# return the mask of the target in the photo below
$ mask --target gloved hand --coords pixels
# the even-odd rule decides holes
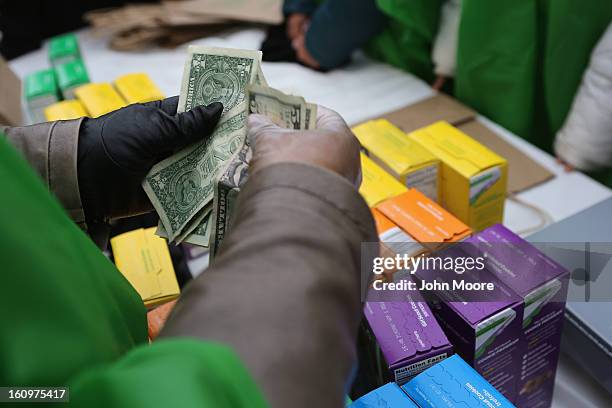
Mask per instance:
[[[206,107],[201,106],[177,115],[178,97],[142,104],[134,104],[94,119],[88,118],[84,119],[79,134],[77,167],[80,193],[83,207],[88,225],[103,223],[111,219],[140,214],[152,210],[152,206],[141,186],[141,182],[153,165],[177,151],[210,135],[214,129],[221,115],[223,108],[221,103],[213,103]]]
[[[249,116],[249,140],[253,148],[253,156],[250,163],[250,172],[254,173],[262,168],[276,163],[287,162],[303,163],[324,168],[340,175],[358,188],[361,183],[360,150],[359,142],[341,116],[335,112],[318,105],[317,130],[291,130],[279,127],[273,123],[265,116],[253,114]]]

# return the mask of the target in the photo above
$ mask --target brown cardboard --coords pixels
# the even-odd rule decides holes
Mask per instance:
[[[283,22],[282,7],[282,1],[278,0],[241,0],[229,2],[226,0],[186,0],[188,1],[173,2],[169,3],[177,10],[190,13],[197,15],[204,14],[208,16],[241,21],[270,24],[279,24]]]
[[[23,124],[21,105],[21,81],[17,75],[13,72],[5,59],[0,55],[0,125],[5,125],[18,126]]]
[[[455,126],[473,119],[476,117],[476,112],[445,94],[439,94],[382,116],[403,130],[408,133],[441,120],[444,120]]]
[[[521,151],[476,120],[476,112],[447,95],[439,94],[382,116],[407,133],[441,120],[447,121],[506,159],[508,163],[508,193],[516,193],[525,190],[548,180],[555,175]]]
[[[473,120],[458,126],[458,128],[479,142],[492,150],[506,159],[508,163],[508,182],[507,187],[509,193],[517,193],[544,182],[554,177],[554,174],[539,164],[520,150],[505,140],[485,126],[476,120]]]

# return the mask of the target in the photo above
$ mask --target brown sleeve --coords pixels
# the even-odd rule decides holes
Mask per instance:
[[[77,120],[50,122],[24,127],[0,127],[0,131],[6,134],[8,141],[21,152],[24,157],[41,177],[50,190],[58,199],[72,219],[83,228],[85,224],[85,219],[80,197],[77,174],[77,151],[79,130],[82,118]]]
[[[192,336],[233,346],[252,373],[272,407],[343,407],[346,388],[356,361],[355,339],[361,314],[360,291],[360,247],[362,242],[377,240],[370,211],[353,186],[334,173],[308,165],[283,163],[266,167],[253,175],[239,197],[233,227],[212,267],[191,283],[180,299],[162,332],[162,336]]]

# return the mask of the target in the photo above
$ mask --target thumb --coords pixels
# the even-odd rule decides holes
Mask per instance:
[[[248,133],[247,137],[249,142],[251,146],[255,146],[257,139],[263,137],[270,132],[274,133],[281,128],[277,124],[273,123],[271,119],[264,115],[258,114],[251,114],[248,118]]]
[[[199,141],[208,136],[213,132],[223,112],[223,105],[217,101],[206,106],[198,106],[186,112],[179,113],[172,118],[178,130],[178,134],[168,140],[167,150],[174,150],[182,148]]]

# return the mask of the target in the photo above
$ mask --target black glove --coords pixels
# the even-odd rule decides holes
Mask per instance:
[[[178,96],[163,100],[142,104],[134,104],[94,119],[86,118],[81,125],[78,146],[78,160],[77,165],[80,194],[87,223],[90,227],[97,224],[104,223],[111,219],[140,214],[152,210],[152,206],[141,186],[141,182],[153,165],[177,151],[210,135],[214,129],[221,115],[223,108],[221,103],[213,103],[206,107],[200,106],[186,112],[177,114]]]

